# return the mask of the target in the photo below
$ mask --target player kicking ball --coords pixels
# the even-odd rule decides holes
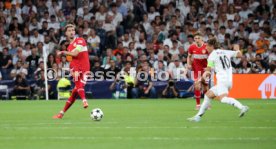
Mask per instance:
[[[211,76],[211,71],[212,67],[216,72],[217,84],[207,91],[204,97],[204,100],[198,112],[194,117],[190,118],[187,119],[190,121],[199,122],[204,114],[210,103],[211,99],[213,99],[216,97],[223,103],[227,104],[232,105],[237,108],[241,110],[240,111],[239,117],[243,117],[246,112],[247,112],[249,108],[248,107],[243,105],[238,101],[234,98],[228,97],[228,93],[229,91],[232,87],[232,73],[231,58],[234,57],[238,57],[238,58],[242,57],[242,53],[239,49],[239,45],[234,45],[234,51],[227,50],[223,50],[219,49],[219,44],[216,39],[209,39],[207,43],[207,49],[210,54],[208,58],[208,64],[204,73],[202,77],[206,78]]]
[[[71,106],[75,101],[78,96],[79,95],[83,102],[83,107],[86,108],[88,107],[88,103],[85,96],[85,92],[84,88],[87,80],[85,74],[86,72],[90,71],[90,64],[89,60],[88,49],[86,43],[84,39],[79,37],[75,37],[75,25],[71,24],[69,24],[65,26],[65,34],[67,39],[70,43],[67,49],[67,51],[62,51],[58,52],[58,55],[62,54],[70,56],[72,56],[72,60],[70,63],[70,69],[73,79],[75,86],[73,90],[72,91],[71,95],[67,101],[63,109],[56,115],[52,117],[55,119],[61,119],[64,115],[64,114]]]

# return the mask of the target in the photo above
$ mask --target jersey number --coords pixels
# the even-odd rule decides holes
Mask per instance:
[[[229,59],[224,55],[224,57],[220,56],[220,60],[222,64],[223,68],[223,69],[227,69],[230,68],[231,64]]]

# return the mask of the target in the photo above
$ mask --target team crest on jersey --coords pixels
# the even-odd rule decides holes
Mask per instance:
[[[76,43],[74,43],[73,46],[76,47]]]
[[[202,53],[205,54],[206,52],[206,50],[202,50]]]
[[[81,44],[82,44],[82,40],[78,40],[78,43]]]

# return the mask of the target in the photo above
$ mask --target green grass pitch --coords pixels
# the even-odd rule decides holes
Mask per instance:
[[[276,100],[241,100],[242,103],[250,106],[250,111],[242,118],[238,118],[239,110],[228,105],[222,104],[217,101],[212,101],[212,109],[207,111],[201,122],[197,123],[187,122],[187,118],[193,116],[196,112],[194,109],[195,100],[151,100],[143,99],[141,100],[89,100],[90,107],[86,110],[82,108],[82,104],[79,99],[66,114],[62,120],[53,120],[52,116],[58,112],[64,105],[65,101],[0,101],[0,149],[70,149],[156,149],[172,149],[176,148],[183,149],[195,149],[199,148],[206,149],[276,149]],[[90,110],[97,107],[101,108],[104,113],[104,118],[99,122],[92,121],[90,118]]]

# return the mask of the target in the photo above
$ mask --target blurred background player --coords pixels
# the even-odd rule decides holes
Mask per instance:
[[[87,45],[84,39],[83,38],[75,37],[75,25],[71,24],[67,24],[65,28],[65,34],[67,39],[70,43],[67,49],[67,51],[62,51],[58,52],[58,55],[62,54],[72,56],[72,60],[70,63],[70,68],[75,86],[73,90],[72,91],[71,95],[67,101],[65,105],[63,110],[61,110],[59,114],[56,115],[52,118],[57,119],[61,119],[66,111],[68,110],[75,101],[78,95],[79,95],[83,102],[83,107],[86,108],[88,107],[88,103],[85,96],[85,92],[84,87],[86,83],[86,78],[85,73],[89,72],[90,70],[90,65],[88,52]]]
[[[203,78],[211,75],[211,71],[212,67],[215,70],[216,74],[217,84],[214,86],[209,90],[207,92],[204,97],[204,100],[201,107],[197,114],[193,117],[188,119],[189,121],[193,121],[197,122],[201,120],[201,118],[204,114],[209,105],[211,100],[209,99],[213,99],[216,97],[223,103],[231,105],[241,110],[239,117],[242,117],[247,112],[249,108],[248,107],[243,105],[238,101],[234,98],[228,97],[228,93],[229,91],[232,87],[232,73],[231,58],[236,57],[236,58],[240,58],[242,57],[242,53],[239,49],[239,45],[234,45],[234,50],[236,51],[226,50],[221,50],[219,44],[217,40],[213,38],[213,39],[208,40],[207,45],[207,49],[210,54],[208,58],[208,65],[202,77]],[[201,79],[200,77],[199,80]]]
[[[198,32],[194,34],[194,43],[189,46],[188,52],[187,67],[192,70],[191,77],[194,81],[194,96],[196,100],[196,110],[199,110],[200,106],[201,89],[201,85],[203,87],[204,93],[208,90],[208,84],[206,80],[198,80],[199,76],[200,78],[204,72],[204,70],[207,66],[208,51],[206,49],[206,45],[203,40],[202,34]]]

